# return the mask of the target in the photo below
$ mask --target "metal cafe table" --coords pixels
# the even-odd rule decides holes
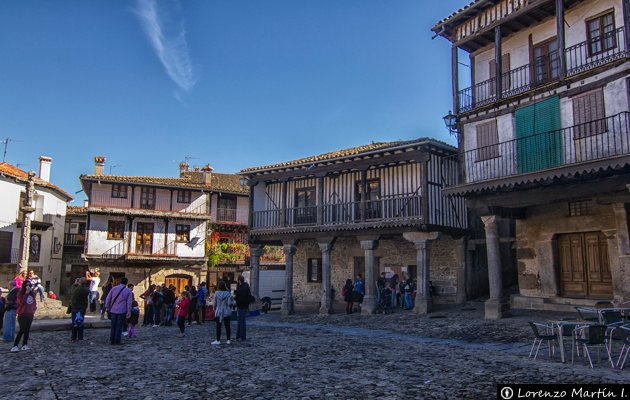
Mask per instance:
[[[573,332],[577,326],[593,325],[598,323],[594,321],[580,320],[570,320],[560,319],[558,320],[551,320],[549,321],[556,332],[558,338],[558,342],[561,358],[561,360],[564,364],[565,360],[564,339],[563,332],[565,327],[572,326],[571,332]]]

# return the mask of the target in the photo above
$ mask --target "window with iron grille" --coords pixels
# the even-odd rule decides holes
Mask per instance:
[[[107,239],[110,240],[122,240],[124,236],[124,232],[125,222],[123,221],[114,221],[110,220],[109,222],[108,220],[108,228]]]
[[[177,193],[177,202],[180,203],[184,203],[188,204],[191,203],[191,191],[187,190],[178,190]]]
[[[610,11],[586,20],[587,35],[589,44],[588,48],[591,57],[592,56],[614,49],[617,45],[615,30],[614,16],[614,12]]]
[[[607,126],[605,116],[604,99],[603,90],[600,88],[575,97],[572,100],[573,105],[574,131],[574,139],[579,139],[603,133],[607,131]]]
[[[190,242],[190,225],[183,225],[177,224],[176,227],[176,241],[179,242]]]
[[[322,282],[322,258],[309,258],[308,261],[307,282]]]
[[[580,216],[589,215],[593,214],[593,205],[592,200],[588,199],[589,200],[584,200],[569,202],[569,216]]]
[[[477,161],[482,161],[494,158],[499,157],[499,150],[497,124],[496,119],[495,120],[477,125],[477,144],[476,157]]]
[[[112,198],[121,198],[126,199],[127,197],[127,186],[122,184],[112,184],[112,188],[111,195]]]

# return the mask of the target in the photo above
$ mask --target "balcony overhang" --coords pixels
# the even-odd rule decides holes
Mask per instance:
[[[116,256],[112,256],[104,258],[102,255],[86,255],[85,258],[89,261],[108,263],[143,265],[162,265],[166,264],[171,265],[190,265],[203,266],[207,264],[207,259],[204,257],[179,257],[175,255],[167,254],[163,255],[145,254],[131,254],[133,253]]]
[[[156,217],[176,219],[205,220],[209,220],[211,215],[207,214],[193,213],[165,211],[142,209],[127,209],[104,207],[99,207],[91,206],[87,209],[88,213],[104,215],[117,215],[137,217]]]

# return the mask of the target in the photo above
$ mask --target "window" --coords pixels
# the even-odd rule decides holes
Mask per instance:
[[[591,215],[593,212],[593,203],[591,199],[587,200],[584,200],[569,202],[569,216],[576,216]]]
[[[545,83],[551,80],[559,78],[559,62],[558,45],[557,40],[553,38],[537,45],[533,49],[533,54],[534,58],[533,62],[535,83]]]
[[[499,157],[498,131],[497,130],[497,120],[491,121],[477,125],[477,140],[476,161],[482,161],[494,158]]]
[[[127,187],[126,185],[118,184],[112,184],[112,188],[111,195],[112,198],[121,198],[126,199],[127,197]]]
[[[308,269],[307,282],[311,283],[312,282],[322,282],[322,262],[321,258],[309,258],[308,261]]]
[[[176,227],[176,241],[179,242],[190,242],[190,225],[183,225],[177,224]]]
[[[366,194],[365,199],[366,219],[377,219],[381,218],[380,182],[380,179],[371,179],[366,181]],[[362,186],[361,181],[357,181],[355,189],[356,201],[361,203],[362,199]],[[357,210],[357,220],[360,216],[360,206]]]
[[[234,222],[236,221],[237,200],[235,196],[231,196],[221,195],[218,200],[217,218],[219,221]]]
[[[616,41],[614,18],[614,12],[608,12],[606,13],[595,17],[586,21],[588,44],[590,56],[596,55],[615,48],[617,46]]]
[[[112,220],[108,221],[108,226],[107,239],[110,240],[122,240],[124,236],[124,232],[125,222],[123,221],[110,221]]]
[[[606,132],[607,130],[605,115],[603,89],[598,89],[573,98],[573,115],[575,128],[574,131],[574,139],[579,139]]]
[[[187,203],[187,204],[191,203],[191,191],[187,190],[178,190],[177,193],[177,202],[180,203]]]
[[[148,187],[141,187],[141,198],[140,209],[155,209],[155,203],[156,189]]]
[[[316,193],[315,188],[311,187],[309,188],[303,188],[295,189],[295,200],[293,212],[293,220],[294,224],[315,224],[317,219],[316,206]]]

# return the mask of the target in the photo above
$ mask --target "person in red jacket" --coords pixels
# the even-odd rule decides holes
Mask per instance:
[[[28,279],[23,283],[17,298],[17,302],[18,306],[17,311],[17,318],[20,329],[14,342],[14,347],[9,351],[14,352],[20,352],[19,342],[23,337],[23,344],[21,348],[24,351],[29,350],[28,342],[30,329],[37,306],[36,297],[32,283]]]
[[[177,318],[177,324],[181,332],[176,336],[181,337],[185,336],[184,335],[185,329],[185,322],[188,315],[188,310],[190,302],[190,294],[188,291],[184,291],[181,295],[181,297],[176,304],[179,306],[179,310]]]

